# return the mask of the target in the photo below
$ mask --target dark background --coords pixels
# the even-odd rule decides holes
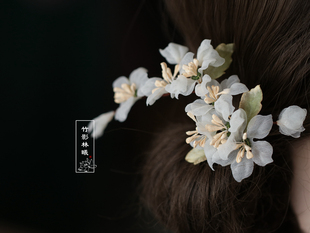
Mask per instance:
[[[74,120],[90,120],[102,113],[116,109],[117,105],[113,101],[112,81],[123,75],[128,76],[131,71],[141,66],[148,68],[150,77],[162,75],[159,64],[163,60],[158,51],[176,38],[175,32],[164,11],[163,3],[159,0],[100,0],[6,0],[0,2],[0,27],[1,31],[0,48],[1,63],[0,67],[1,87],[1,124],[1,157],[2,165],[0,180],[0,232],[134,232],[163,232],[153,219],[141,209],[136,188],[139,178],[136,163],[140,149],[136,147],[140,136],[135,130],[140,126],[127,123],[111,122],[104,136],[96,141],[96,160],[97,168],[95,174],[75,174],[74,166],[75,149]],[[132,143],[133,136],[138,138]]]

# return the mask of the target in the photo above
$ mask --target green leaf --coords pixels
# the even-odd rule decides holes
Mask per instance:
[[[223,43],[219,45],[218,45],[216,49],[216,50],[222,58],[226,59],[225,60],[224,64],[218,67],[214,67],[210,65],[204,72],[204,74],[208,74],[212,79],[216,79],[220,77],[225,73],[224,71],[228,69],[232,61],[232,59],[231,57],[234,50],[234,43],[228,44],[227,45]]]
[[[246,112],[247,116],[247,124],[249,123],[251,119],[259,113],[262,107],[262,106],[261,102],[263,98],[263,94],[259,84],[256,87],[252,89],[248,92],[243,93],[239,104],[239,108],[241,108]]]
[[[190,151],[189,151],[185,158],[186,161],[190,163],[194,163],[194,165],[198,164],[206,160],[207,160],[207,159],[204,153],[204,150],[199,148],[200,149],[196,148],[194,148]]]

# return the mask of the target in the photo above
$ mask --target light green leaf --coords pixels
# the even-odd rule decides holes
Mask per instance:
[[[222,58],[226,59],[225,60],[224,64],[218,67],[214,67],[210,65],[204,72],[204,74],[208,74],[212,79],[216,79],[220,77],[225,73],[224,71],[228,69],[232,61],[232,59],[231,57],[234,50],[234,43],[228,44],[227,45],[223,43],[219,45],[218,45],[216,49],[216,50]]]
[[[206,160],[207,160],[207,159],[204,153],[204,150],[200,148],[194,148],[190,151],[189,151],[185,158],[186,161],[190,163],[194,163],[194,165],[198,164]]]
[[[241,108],[246,112],[247,116],[247,124],[249,123],[251,119],[259,113],[262,107],[261,102],[263,98],[263,94],[259,84],[256,87],[252,89],[248,92],[243,93],[239,104],[239,108]]]

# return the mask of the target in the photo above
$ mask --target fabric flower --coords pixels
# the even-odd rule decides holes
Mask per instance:
[[[93,119],[95,122],[95,128],[93,128],[93,125],[91,121],[88,126],[89,132],[92,132],[90,136],[96,139],[102,136],[104,132],[104,131],[108,124],[113,118],[115,114],[115,111],[109,111],[111,112],[104,113]]]
[[[222,95],[236,95],[249,91],[247,87],[244,84],[240,83],[240,81],[237,75],[233,75],[229,77],[230,78],[224,80],[220,83],[215,80],[211,79],[212,78],[208,75],[204,75],[202,79],[202,83],[198,84],[195,89],[195,91],[196,95],[202,98],[204,98],[207,103],[213,103]]]
[[[239,182],[248,177],[253,173],[254,163],[260,166],[264,166],[272,162],[272,157],[273,149],[271,145],[266,141],[254,141],[254,139],[262,139],[266,137],[269,133],[272,127],[273,123],[272,116],[270,115],[265,116],[259,115],[254,116],[250,121],[245,132],[244,131],[247,122],[246,118],[246,114],[243,109],[238,109],[239,113],[237,117],[231,118],[230,122],[232,134],[234,137],[235,143],[234,141],[235,149],[228,156],[227,160],[220,158],[215,162],[224,166],[230,164],[232,171],[233,176],[236,181]],[[234,126],[236,123],[237,127]]]
[[[146,103],[147,105],[151,105],[155,103],[155,101],[159,99],[162,95],[168,93],[166,89],[165,89],[167,85],[168,85],[173,81],[175,77],[178,72],[178,67],[176,67],[174,74],[172,74],[171,69],[167,67],[167,64],[163,62],[164,63],[161,63],[162,70],[162,74],[163,78],[156,78],[158,77],[148,79],[142,87],[141,90],[142,94],[148,97]],[[171,93],[171,97],[172,99],[175,95]]]
[[[289,107],[282,110],[279,116],[277,123],[278,124],[280,133],[285,134],[283,135],[291,136],[295,138],[299,138],[300,137],[300,133],[304,131],[306,129],[303,127],[303,123],[305,119],[307,113],[307,109],[303,109],[298,106],[293,105]]]
[[[115,119],[121,122],[125,121],[130,110],[134,103],[143,96],[143,94],[141,90],[141,88],[145,83],[148,80],[147,75],[147,70],[143,68],[139,68],[135,70],[130,74],[129,79],[125,77],[124,76],[120,77],[113,82],[113,89],[115,93],[114,98],[115,102],[120,104],[119,108],[116,111],[115,115]]]
[[[202,77],[203,75],[203,71],[209,67],[209,65],[216,67],[223,65],[225,61],[225,59],[219,56],[218,52],[215,50],[211,44],[211,40],[210,40],[204,39],[206,40],[203,40],[199,47],[197,51],[197,58],[195,59],[193,58],[194,54],[193,53],[189,53],[183,56],[186,57],[187,62],[189,59],[190,63],[185,63],[188,65],[183,65],[182,68],[185,72],[181,74],[187,77],[198,76],[198,71]]]

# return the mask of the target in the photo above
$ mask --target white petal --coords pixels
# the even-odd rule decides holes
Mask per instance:
[[[272,115],[263,116],[261,115],[255,115],[250,121],[247,128],[247,137],[250,138],[262,139],[266,137],[269,133],[271,129],[273,124]]]
[[[182,75],[179,75],[178,78],[172,81],[171,84],[166,85],[165,90],[168,92],[173,95],[178,99],[178,95],[180,94],[186,96],[190,95],[193,91],[196,83],[196,81],[186,77]],[[172,98],[174,97],[172,96],[171,96]]]
[[[195,116],[199,116],[204,115],[213,108],[213,106],[205,103],[202,99],[197,99],[192,103],[187,105],[185,109],[186,112],[192,112]]]
[[[273,152],[273,147],[266,141],[259,141],[253,142],[255,141],[251,140],[251,145],[253,156],[253,158],[252,158],[255,163],[260,166],[265,166],[265,165],[270,163],[273,162],[272,156]]]
[[[236,142],[235,138],[236,134],[231,133],[231,134],[228,138],[226,142],[218,147],[218,153],[220,158],[224,160],[227,160],[230,153],[236,149]]]
[[[216,111],[220,114],[225,121],[229,121],[229,118],[228,118],[233,112],[235,108],[232,104],[232,96],[230,95],[221,95],[219,99],[215,102],[214,106]]]
[[[122,76],[118,78],[113,82],[113,85],[112,83],[113,88],[118,87],[122,87],[120,86],[124,83],[126,84],[130,84],[130,83],[129,79],[124,76]]]
[[[207,156],[207,160],[209,167],[213,170],[214,170],[213,167],[213,162],[214,164],[212,157],[213,159],[214,154],[216,154],[217,150],[217,149],[210,145],[210,140],[207,140],[204,147],[204,151],[206,158]]]
[[[231,164],[232,173],[234,178],[237,182],[241,182],[244,179],[248,177],[252,174],[254,166],[252,159],[247,159],[245,156],[240,163],[237,163],[236,160]]]
[[[242,109],[240,108],[234,112],[231,117],[230,122],[230,126],[229,131],[233,133],[237,132],[242,135],[247,124],[247,117],[246,112]]]
[[[130,76],[129,77],[130,83],[135,83],[138,91],[138,96],[143,96],[143,95],[139,89],[140,89],[148,79],[147,74],[147,70],[144,68],[140,67],[131,72]]]
[[[199,70],[200,73],[208,67],[209,65],[210,64],[215,67],[221,66],[225,61],[225,59],[219,56],[218,52],[214,49],[210,43],[212,41],[204,39],[198,49],[197,54],[197,58],[201,67]]]
[[[204,98],[206,96],[204,95],[208,93],[208,92],[207,88],[206,88],[209,82],[211,82],[212,79],[211,78],[209,75],[204,75],[202,79],[202,83],[201,84],[197,84],[195,88],[195,92],[197,96]]]
[[[300,133],[304,131],[303,123],[307,114],[307,110],[303,109],[298,106],[293,105],[289,107],[282,110],[279,116],[279,121],[278,119],[277,123],[279,126],[280,131],[282,134],[296,138],[300,137]]]
[[[171,84],[166,85],[165,90],[170,93],[174,94],[177,99],[179,94],[185,92],[187,89],[187,78],[185,76],[181,75],[179,77],[171,82]]]
[[[192,57],[194,57],[194,53],[190,52],[189,52],[187,53],[186,53],[184,57],[182,59],[179,64],[180,70],[179,74],[180,72],[180,74],[184,73],[184,70],[182,68],[183,65],[187,65],[188,63],[192,62],[194,58]]]
[[[96,139],[103,135],[104,131],[108,124],[113,118],[115,114],[115,111],[109,111],[111,112],[104,113],[93,119],[95,122],[95,128],[93,128],[93,124],[91,121],[88,125],[89,132],[92,132],[90,136]]]
[[[221,85],[223,89],[230,88],[233,84],[238,83],[240,83],[240,80],[237,75],[233,75],[231,76],[227,79],[223,80],[221,83]]]
[[[240,83],[235,83],[230,87],[229,92],[229,94],[232,95],[237,95],[242,93],[247,92],[249,91],[247,87],[244,84]]]
[[[129,99],[122,103],[120,105],[116,111],[115,115],[115,119],[121,122],[125,121],[127,118],[128,114],[130,110],[133,105],[139,98],[135,97],[130,97]]]
[[[226,166],[229,165],[234,162],[235,159],[237,155],[238,151],[237,150],[233,150],[235,151],[232,151],[226,160],[221,159],[219,155],[217,154],[214,155],[212,159],[213,159],[213,162],[218,164],[222,166]]]
[[[154,104],[156,100],[158,100],[163,94],[168,93],[163,86],[162,88],[158,88],[155,92],[148,96],[146,103],[148,105],[152,105]]]
[[[162,50],[162,49],[159,50],[162,56],[165,57],[168,62],[168,63],[172,64],[176,64],[180,63],[180,62],[186,53],[187,53],[188,49],[186,46],[184,46],[177,44],[173,43],[169,43],[167,47],[166,48]]]
[[[155,86],[155,84],[156,80],[163,81],[163,79],[161,78],[151,78],[147,80],[144,84],[139,90],[141,91],[142,95],[149,96],[152,94],[152,90],[158,87]]]

